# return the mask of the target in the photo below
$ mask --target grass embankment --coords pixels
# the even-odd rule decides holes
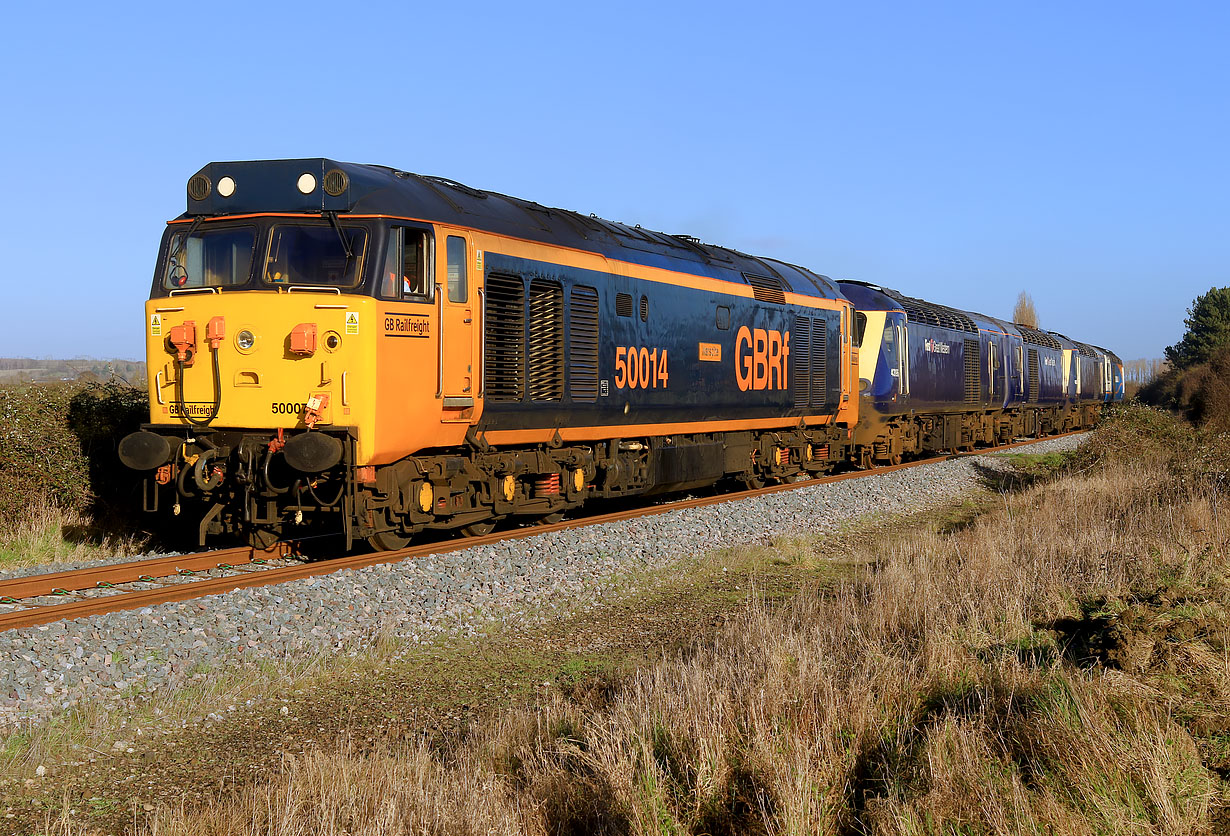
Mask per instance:
[[[55,383],[0,386],[0,568],[65,561],[75,561],[135,552],[146,538],[131,525],[138,498],[135,481],[127,478],[114,453],[118,439],[148,417],[145,392],[120,384]]]

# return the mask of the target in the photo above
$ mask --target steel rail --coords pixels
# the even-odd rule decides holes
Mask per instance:
[[[531,537],[546,533],[662,514],[673,511],[737,501],[763,495],[883,474],[967,456],[984,455],[1084,432],[1080,430],[947,456],[938,456],[909,462],[749,490],[691,499],[455,540],[421,544],[394,551],[348,556],[327,560],[268,569],[230,577],[210,577],[165,587],[36,607],[0,614],[0,631],[41,625],[64,619],[74,619],[168,603],[174,603],[242,589],[269,585],[436,554],[445,554],[477,546]],[[182,561],[187,556],[216,562],[218,555],[228,552],[253,552],[249,548],[116,565],[130,567],[150,563]],[[32,583],[42,582],[37,588],[46,590],[49,579],[76,574],[65,572],[20,580]]]
[[[153,558],[146,560],[95,566],[53,573],[34,575],[0,581],[0,600],[29,598],[55,595],[140,581],[147,577],[166,577],[247,564],[262,559],[276,559],[288,556],[292,551],[288,544],[279,543],[277,548],[264,551],[245,546],[211,551]]]

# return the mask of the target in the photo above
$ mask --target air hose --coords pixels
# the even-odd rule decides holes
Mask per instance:
[[[222,393],[220,381],[220,373],[218,353],[218,347],[211,347],[214,395],[211,411],[208,417],[203,420],[197,420],[191,414],[184,397],[184,366],[182,361],[177,358],[176,363],[177,372],[176,383],[176,394],[184,418],[193,426],[202,427],[209,426],[219,413]]]

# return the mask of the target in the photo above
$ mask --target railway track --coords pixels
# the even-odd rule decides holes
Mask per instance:
[[[36,626],[64,619],[73,619],[189,600],[244,588],[271,585],[340,571],[455,551],[502,541],[520,539],[550,532],[660,514],[677,510],[734,501],[767,494],[870,476],[934,463],[952,456],[927,458],[900,464],[720,495],[688,499],[488,534],[481,536],[418,544],[399,550],[308,562],[297,559],[293,545],[283,543],[268,551],[241,547],[85,568],[0,581],[0,631]],[[957,454],[963,456],[993,453],[1075,433],[1068,433]]]

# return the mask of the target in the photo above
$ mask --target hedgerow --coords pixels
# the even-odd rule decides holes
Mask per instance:
[[[132,480],[119,463],[115,453],[118,440],[148,418],[148,400],[144,391],[116,382],[100,383],[65,383],[0,386],[0,525],[9,526],[35,503],[49,501],[60,507],[103,517],[132,503]]]

